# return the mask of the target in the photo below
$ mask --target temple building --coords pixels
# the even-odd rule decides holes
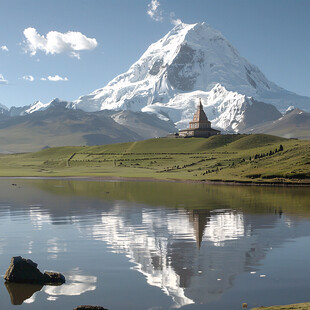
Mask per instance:
[[[181,130],[179,130],[179,136],[182,137],[209,137],[211,136],[220,134],[221,132],[212,128],[211,127],[211,123],[208,119],[203,109],[202,103],[200,98],[197,110],[194,115],[193,119],[189,124],[189,128]]]

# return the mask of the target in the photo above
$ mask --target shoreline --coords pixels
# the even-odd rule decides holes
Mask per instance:
[[[160,179],[148,177],[128,177],[106,176],[0,176],[0,180],[7,179],[36,180],[71,180],[84,181],[107,182],[156,182],[179,183],[195,183],[200,184],[219,185],[242,186],[259,186],[282,187],[310,187],[310,183],[296,182],[265,182],[245,181],[223,180],[201,180],[179,179]]]

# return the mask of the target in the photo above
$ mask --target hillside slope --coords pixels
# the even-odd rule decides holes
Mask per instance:
[[[5,176],[93,176],[135,178],[147,178],[173,180],[196,180],[225,181],[251,183],[281,183],[310,184],[310,142],[286,139],[262,134],[254,134],[252,135],[226,135],[214,136],[208,139],[200,138],[163,138],[132,142],[99,146],[79,147],[63,147],[46,149],[36,153],[25,154],[5,155],[0,156],[0,175]]]
[[[308,113],[299,109],[293,109],[280,118],[271,122],[268,122],[254,126],[250,127],[243,132],[260,133],[264,133],[268,134],[275,135],[287,138],[294,138],[305,139],[310,140],[310,113]]]

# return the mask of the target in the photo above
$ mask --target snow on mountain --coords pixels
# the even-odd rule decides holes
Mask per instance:
[[[310,98],[296,95],[281,88],[268,80],[258,68],[239,55],[238,51],[227,41],[219,31],[213,29],[205,23],[196,24],[181,24],[172,29],[166,36],[150,46],[138,61],[131,66],[127,72],[116,77],[104,87],[78,99],[72,103],[71,107],[78,108],[88,111],[95,111],[104,109],[142,111],[155,113],[163,119],[171,118],[176,124],[178,128],[186,127],[194,112],[199,97],[201,97],[205,107],[207,115],[214,125],[223,129],[235,130],[242,119],[244,108],[252,97],[259,101],[273,104],[282,112],[292,105],[310,110]]]
[[[68,107],[70,106],[69,102],[60,100],[59,98],[55,98],[50,102],[45,104],[40,101],[37,101],[33,104],[26,110],[25,111],[26,114],[30,114],[34,112],[40,111],[44,111],[45,110],[51,106],[60,106]]]
[[[192,119],[193,115],[197,108],[197,103],[201,97],[204,108],[209,120],[212,122],[212,126],[230,132],[238,132],[241,128],[243,129],[250,119],[255,124],[268,120],[277,119],[281,115],[276,108],[271,105],[256,102],[251,98],[236,92],[227,91],[224,87],[218,84],[209,92],[200,91],[196,91],[185,94],[184,93],[177,95],[170,100],[168,104],[157,103],[145,106],[142,110],[144,112],[155,113],[159,118],[167,120],[170,119],[175,122],[177,129],[186,128]],[[268,111],[267,115],[264,115],[264,111]],[[252,112],[254,104],[256,109]],[[259,116],[257,119],[253,113]]]
[[[163,120],[172,120],[178,129],[186,128],[194,113],[200,97],[207,115],[213,126],[222,130],[238,132],[249,124],[254,125],[260,122],[273,120],[278,113],[265,103],[271,103],[284,113],[287,108],[294,106],[310,111],[310,98],[296,95],[281,88],[268,80],[258,68],[239,55],[238,51],[227,41],[219,31],[213,29],[205,23],[197,24],[180,24],[175,27],[164,37],[150,46],[138,61],[131,66],[127,72],[116,77],[106,86],[78,99],[72,103],[60,102],[59,98],[45,104],[39,101],[29,106],[11,108],[9,112],[10,116],[28,114],[46,109],[50,106],[60,104],[68,108],[81,109],[88,112],[103,110],[111,110],[118,111],[127,110],[153,113]],[[264,116],[264,112],[273,114],[269,118]],[[124,116],[115,118],[120,122],[124,120]],[[131,118],[127,114],[126,121]]]
[[[47,103],[45,104],[40,101],[37,101],[31,105],[25,112],[27,114],[33,113],[33,112],[45,110],[50,104],[51,103]]]
[[[70,108],[70,103],[66,101],[63,101],[57,98],[56,98],[51,101],[47,103],[42,103],[41,101],[37,101],[30,105],[25,106],[17,107],[14,106],[9,109],[7,109],[7,114],[12,117],[18,116],[22,116],[27,114],[31,114],[35,112],[47,110],[50,106],[54,106],[59,105],[64,106]],[[0,106],[0,112],[1,110],[1,104]]]
[[[178,129],[186,128],[193,117],[193,115],[197,108],[197,104],[201,98],[206,113],[213,126],[226,130],[232,130],[236,129],[236,126],[242,119],[245,108],[245,105],[249,104],[249,98],[236,92],[229,92],[224,87],[218,84],[209,92],[201,91],[197,91],[186,93],[177,94],[167,104],[161,103],[153,103],[155,104],[145,106],[141,111],[157,114],[159,118],[166,119],[170,119],[175,122]]]

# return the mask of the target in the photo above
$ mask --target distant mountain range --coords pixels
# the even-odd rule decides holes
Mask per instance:
[[[164,136],[171,132],[176,131],[173,123],[160,120],[154,115],[150,115],[142,112],[122,111],[117,112],[110,111],[87,112],[80,110],[70,109],[66,108],[68,102],[63,102],[56,99],[44,110],[20,116],[10,116],[6,113],[0,115],[0,152],[15,152],[34,151],[46,147],[72,145],[95,145],[142,140],[156,136]]]
[[[8,145],[17,143],[21,139],[20,144],[25,146],[24,142],[28,139],[38,146],[44,141],[44,145],[85,144],[99,144],[144,139],[163,135],[187,127],[194,114],[200,97],[206,113],[213,126],[224,133],[251,132],[262,132],[291,137],[310,138],[310,124],[301,117],[307,117],[310,111],[310,98],[290,92],[269,81],[259,69],[240,56],[237,50],[226,40],[222,34],[205,23],[178,25],[160,40],[150,46],[137,62],[132,65],[127,72],[116,77],[104,87],[79,98],[73,102],[62,102],[58,98],[49,103],[36,102],[28,106],[7,108],[0,104],[0,140]],[[287,111],[295,108],[299,109],[287,115],[281,116]]]
[[[67,108],[69,103],[55,99],[43,110],[19,116],[11,116],[7,113],[0,114],[0,153],[36,151],[43,148],[70,145],[97,145],[142,140],[154,137],[162,137],[172,132],[176,132],[176,128],[172,121],[166,121],[159,119],[156,115],[143,112],[135,112],[128,110],[115,111],[111,110],[105,110],[93,112],[86,112],[82,110]],[[297,137],[310,140],[310,113],[295,109],[283,116],[274,106],[252,100],[246,104],[242,121],[238,123],[238,130],[243,133],[267,133],[289,138]]]
[[[306,139],[310,140],[310,113],[303,111],[299,109],[294,109],[289,111],[282,117],[276,120],[267,122],[253,126],[252,128],[247,128],[246,132],[255,133],[266,133],[287,138],[295,138],[297,137],[301,139]]]

